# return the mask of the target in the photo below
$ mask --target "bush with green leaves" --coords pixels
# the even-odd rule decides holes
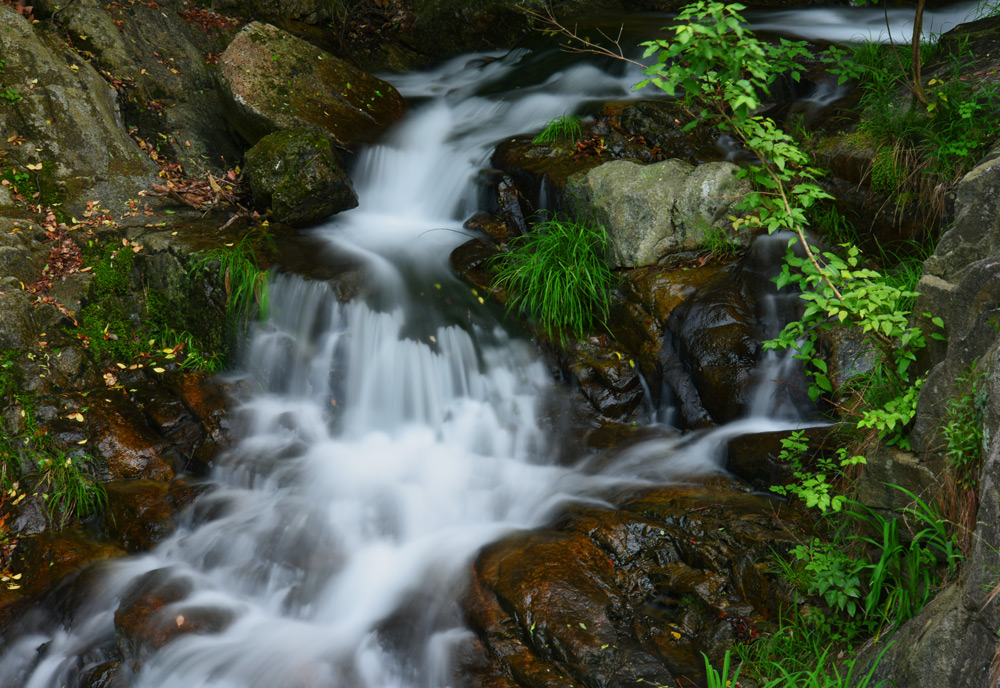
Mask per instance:
[[[580,337],[596,322],[605,322],[610,306],[610,294],[615,278],[607,265],[608,240],[604,228],[564,218],[556,218],[536,224],[529,233],[511,240],[509,251],[498,254],[491,263],[495,273],[495,286],[510,291],[509,310],[523,309],[536,318],[552,337],[557,333],[562,342],[567,330]]]
[[[833,481],[848,467],[865,463],[865,458],[861,456],[848,457],[847,448],[838,448],[835,460],[821,453],[815,458],[814,467],[808,468],[803,465],[803,459],[808,448],[803,431],[796,431],[781,440],[782,448],[779,454],[778,461],[789,465],[797,482],[770,488],[774,493],[785,496],[794,496],[801,500],[807,508],[817,508],[822,514],[828,511],[839,512],[848,498],[835,492]]]

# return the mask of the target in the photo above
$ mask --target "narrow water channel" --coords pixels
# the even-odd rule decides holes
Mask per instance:
[[[76,685],[83,671],[105,660],[115,637],[114,615],[121,596],[143,576],[156,575],[185,592],[166,610],[180,625],[191,619],[211,619],[215,633],[182,636],[146,658],[130,685],[154,688],[435,687],[453,685],[452,651],[468,639],[457,605],[470,561],[482,546],[513,530],[541,525],[556,506],[570,499],[592,499],[609,482],[670,482],[672,475],[716,471],[719,448],[728,436],[794,425],[794,409],[773,406],[765,389],[752,417],[688,443],[665,440],[638,449],[610,472],[579,473],[553,460],[566,439],[542,416],[560,390],[528,341],[509,334],[493,309],[452,276],[446,262],[450,251],[464,240],[460,222],[480,206],[478,176],[501,137],[537,130],[549,119],[595,101],[629,98],[639,73],[617,66],[521,52],[461,57],[426,73],[389,77],[414,106],[406,120],[382,142],[360,155],[353,174],[362,205],[312,232],[338,252],[363,260],[374,288],[366,298],[340,305],[326,284],[286,274],[273,278],[271,317],[250,334],[240,373],[250,377],[257,392],[237,413],[247,432],[235,448],[218,458],[211,478],[217,489],[197,501],[176,533],[149,553],[105,567],[105,583],[70,625],[19,638],[2,651],[0,685],[51,688]],[[772,14],[768,28],[802,27],[802,15]],[[847,32],[847,16],[825,9],[824,20]],[[864,14],[874,25],[882,10]]]

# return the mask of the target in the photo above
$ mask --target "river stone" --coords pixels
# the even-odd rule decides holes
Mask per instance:
[[[490,662],[523,686],[597,685],[615,687],[680,684],[676,678],[699,679],[703,674],[702,651],[717,663],[734,638],[731,622],[750,623],[786,599],[763,563],[772,549],[789,549],[800,526],[794,519],[779,524],[773,517],[773,500],[741,493],[723,480],[709,479],[703,484],[632,490],[616,494],[614,508],[569,504],[547,529],[513,534],[483,549],[474,564],[472,580],[462,602],[465,618],[482,643]]]
[[[271,207],[274,219],[294,226],[306,226],[318,223],[332,214],[358,206],[358,198],[349,177],[339,162],[328,135],[322,129],[298,127],[266,135],[246,153],[245,166],[255,199],[259,204]]]
[[[228,116],[233,125],[251,145],[268,134],[279,130],[311,125],[321,127],[330,133],[339,146],[347,148],[372,139],[402,116],[405,104],[398,91],[389,84],[374,77],[290,34],[268,24],[255,22],[244,27],[221,56],[219,62],[219,74]]]
[[[946,416],[948,404],[953,397],[963,392],[958,384],[998,340],[997,319],[1000,314],[1000,255],[971,262],[959,275],[956,283],[947,282],[932,275],[924,275],[918,284],[919,295],[914,312],[938,314],[944,319],[946,343],[930,339],[928,358],[936,362],[929,372],[921,389],[911,438],[914,449],[924,454],[939,453],[943,450],[943,441],[939,435],[939,427]],[[927,332],[938,331],[922,314],[915,320]]]
[[[151,428],[140,410],[129,403],[127,399],[109,401],[99,398],[92,401],[86,416],[90,439],[88,445],[106,468],[107,474],[101,477],[112,480],[140,479],[159,480],[168,480],[174,476],[175,452],[163,438]]]
[[[233,11],[247,17],[254,17],[281,22],[291,20],[313,25],[323,24],[345,15],[347,11],[343,0],[282,0],[279,4],[272,0],[211,0],[210,5],[214,10]]]
[[[229,609],[202,605],[198,606],[178,605],[194,591],[194,584],[190,579],[165,568],[151,571],[137,579],[130,589],[124,593],[114,616],[117,645],[122,658],[131,669],[138,670],[146,659],[173,639],[188,634],[207,634],[221,632],[234,620],[235,614]]]
[[[44,230],[36,224],[26,221],[13,221],[8,218],[0,217],[0,278],[13,277],[21,283],[30,284],[40,277],[48,256],[48,247],[43,243],[46,237]]]
[[[22,350],[33,346],[37,340],[37,330],[34,317],[34,309],[31,296],[25,292],[15,279],[11,278],[0,282],[0,350]]]
[[[683,126],[690,118],[681,105],[674,101],[655,100],[642,101],[625,106],[619,116],[620,125],[625,133],[641,137],[649,147],[662,151],[665,157],[681,159],[694,164],[717,160],[721,157],[719,148],[714,144],[719,132],[707,126],[701,126],[685,131]]]
[[[95,541],[79,531],[56,532],[50,531],[19,539],[17,550],[18,555],[12,562],[13,573],[21,573],[20,583],[27,594],[35,594],[48,590],[60,580],[94,562],[116,558],[125,555],[123,551],[113,544]]]
[[[698,166],[672,159],[649,165],[642,165],[627,161],[613,161],[569,178],[566,185],[566,203],[570,213],[579,219],[605,226],[610,244],[609,264],[613,267],[639,267],[652,264],[669,254],[698,248],[702,244],[706,227],[715,227],[731,231],[733,208],[749,190],[749,183],[734,176],[738,168],[730,163],[708,163]]]
[[[35,175],[41,186],[41,201],[49,205],[60,203],[66,212],[79,213],[85,209],[85,201],[98,199],[108,208],[133,198],[155,178],[155,166],[129,137],[121,124],[113,90],[92,67],[54,37],[39,33],[29,22],[10,7],[0,5],[0,52],[5,62],[3,80],[5,88],[15,91],[21,98],[0,108],[0,128],[5,134],[0,144],[23,165],[44,165]],[[19,211],[8,203],[0,208],[0,214],[12,214]],[[7,137],[22,136],[23,143],[16,143]]]

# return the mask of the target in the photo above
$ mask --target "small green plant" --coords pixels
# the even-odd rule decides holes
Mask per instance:
[[[731,688],[738,685],[738,679],[740,671],[738,666],[730,677],[731,665],[731,650],[726,650],[724,657],[722,671],[720,672],[713,667],[707,655],[703,654],[705,666],[707,682],[707,688]]]
[[[84,456],[73,457],[62,453],[57,453],[38,460],[40,479],[35,488],[41,496],[50,522],[58,528],[63,528],[75,517],[82,517],[99,512],[107,506],[106,492],[101,484],[94,479],[89,467],[85,465],[88,461],[88,457]]]
[[[63,528],[74,518],[98,512],[106,506],[106,494],[104,488],[94,477],[89,457],[82,454],[70,455],[56,447],[51,437],[38,427],[35,416],[34,396],[24,389],[24,381],[17,363],[19,352],[6,349],[0,353],[0,407],[11,426],[0,432],[0,487],[11,496],[13,505],[30,496],[37,495],[42,501],[50,524],[56,528]]]
[[[580,337],[596,322],[605,322],[610,306],[610,291],[615,279],[605,260],[608,247],[608,240],[604,229],[564,218],[555,218],[535,225],[529,234],[513,239],[509,252],[498,254],[492,262],[495,273],[495,286],[511,291],[509,310],[522,308],[534,316],[552,337],[557,331],[561,340],[565,329]]]
[[[841,510],[846,500],[844,496],[835,493],[831,480],[849,466],[864,464],[866,459],[862,456],[847,457],[847,448],[841,448],[837,451],[836,460],[820,454],[815,461],[815,469],[808,469],[803,466],[803,459],[808,448],[803,431],[796,431],[781,440],[782,448],[778,458],[780,462],[791,464],[793,474],[798,482],[782,486],[772,486],[770,490],[781,495],[793,495],[804,502],[806,508],[817,508],[823,514],[830,510],[836,512]]]
[[[940,429],[946,444],[945,455],[960,489],[974,489],[977,484],[983,449],[983,425],[987,399],[985,390],[981,389],[981,384],[984,374],[975,372],[975,363],[957,381],[958,385],[966,390],[949,401],[945,419]]]
[[[532,142],[535,144],[557,143],[563,141],[574,141],[578,139],[582,136],[582,130],[580,124],[582,118],[575,115],[562,115],[549,121],[543,130],[533,138]]]
[[[714,225],[705,227],[701,244],[702,249],[713,256],[721,258],[731,258],[736,256],[740,250],[740,245],[730,234],[725,228]]]
[[[6,88],[0,92],[0,101],[10,106],[14,105],[24,98],[15,88]]]
[[[891,484],[911,498],[914,506],[903,509],[903,517],[921,525],[921,529],[911,533],[907,543],[900,535],[901,518],[896,517],[888,518],[870,508],[856,504],[857,509],[850,512],[851,517],[868,526],[877,536],[856,536],[858,540],[872,546],[879,556],[866,565],[868,593],[864,601],[864,611],[867,618],[878,626],[888,623],[901,624],[916,615],[940,586],[942,578],[938,571],[938,564],[947,565],[947,575],[954,576],[962,557],[953,535],[948,534],[948,526],[937,510],[904,488]]]
[[[858,611],[858,603],[862,595],[861,575],[865,564],[851,556],[839,545],[814,539],[807,545],[797,545],[791,552],[798,561],[804,562],[802,580],[804,591],[808,594],[816,594],[823,598],[829,607],[838,612],[844,612],[850,618],[855,617]]]
[[[260,318],[267,318],[269,304],[268,271],[260,267],[254,247],[256,241],[272,242],[271,237],[265,232],[250,232],[233,245],[200,253],[189,267],[189,274],[206,271],[216,264],[224,285],[227,298],[227,312],[230,318],[247,320],[255,309]]]

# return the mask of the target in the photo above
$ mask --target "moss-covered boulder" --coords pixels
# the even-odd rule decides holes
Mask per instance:
[[[701,244],[708,228],[731,229],[733,208],[749,190],[748,181],[735,178],[736,166],[731,163],[711,163],[695,166],[680,160],[672,159],[650,165],[641,165],[627,161],[612,161],[583,173],[574,174],[566,182],[565,205],[574,216],[606,227],[611,248],[609,262],[612,267],[639,267],[655,263],[667,254],[697,249]]]
[[[245,155],[246,169],[256,202],[272,208],[274,219],[293,225],[306,225],[313,224],[332,214],[358,206],[358,199],[350,179],[339,163],[330,138],[324,131],[308,126],[273,133],[264,137]]]
[[[236,129],[251,145],[274,131],[310,125],[323,128],[332,135],[338,146],[348,148],[371,139],[403,115],[404,101],[395,88],[310,44],[268,24],[255,22],[246,26],[235,38],[219,59],[220,76],[227,113]]]
[[[189,174],[199,175],[206,168],[219,168],[238,159],[242,152],[242,140],[226,123],[213,66],[205,62],[209,55],[221,53],[237,31],[239,22],[190,7],[176,0],[162,0],[158,3],[107,3],[96,0],[43,0],[35,5],[35,12],[61,28],[72,40],[73,45],[104,73],[117,89],[118,101],[127,125],[136,129],[139,136],[155,144],[160,152],[179,160]]]
[[[0,164],[6,174],[19,175],[15,180],[22,201],[9,192],[0,196],[0,214],[17,215],[24,213],[18,206],[28,200],[75,213],[83,212],[87,200],[99,199],[108,208],[134,197],[154,179],[155,166],[129,137],[120,121],[113,90],[90,65],[50,36],[42,33],[10,7],[0,6],[0,130],[5,134],[0,141]]]

